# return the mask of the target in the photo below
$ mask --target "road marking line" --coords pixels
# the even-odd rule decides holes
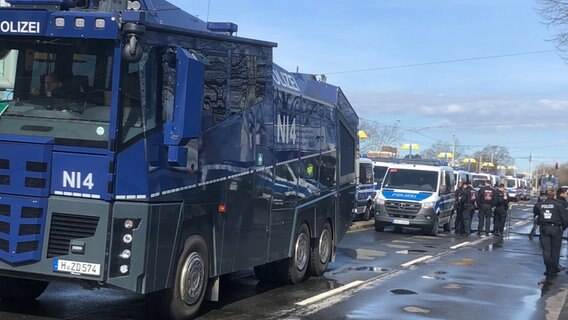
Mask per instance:
[[[296,305],[300,306],[304,306],[315,302],[321,300],[328,298],[334,295],[345,291],[357,286],[361,285],[365,281],[357,280],[340,287],[320,294],[296,303]]]
[[[407,262],[403,264],[400,265],[403,267],[408,267],[414,264],[422,262],[429,259],[433,257],[434,256],[427,255],[420,258],[418,258],[414,260]]]
[[[450,249],[456,249],[469,244],[471,243],[468,241],[464,242],[463,242],[457,245],[451,246]]]

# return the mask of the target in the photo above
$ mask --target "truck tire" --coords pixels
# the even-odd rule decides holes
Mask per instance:
[[[329,222],[325,222],[325,223],[319,236],[316,241],[313,242],[311,249],[309,271],[310,275],[319,276],[323,275],[331,259],[333,244],[332,231],[331,226]]]
[[[298,228],[294,240],[294,244],[292,252],[292,257],[286,259],[281,262],[282,274],[288,283],[295,284],[302,282],[306,277],[309,266],[310,250],[310,236],[308,226],[303,222]]]
[[[28,302],[36,299],[45,291],[49,283],[50,282],[44,281],[7,277],[0,277],[0,299],[9,302]]]
[[[173,319],[191,319],[195,317],[202,303],[207,288],[209,275],[209,260],[208,249],[204,239],[198,235],[193,235],[188,238],[185,243],[184,248],[178,260],[173,287],[156,293],[150,296],[152,299],[146,303],[159,308],[158,313]]]

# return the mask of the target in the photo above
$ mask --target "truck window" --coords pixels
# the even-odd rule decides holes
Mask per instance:
[[[373,173],[372,164],[370,163],[360,163],[359,168],[359,183],[362,184],[369,184],[373,183]]]
[[[88,42],[70,39],[55,39],[46,42],[40,38],[27,38],[10,41],[2,41],[2,47],[18,54],[7,57],[18,63],[7,65],[5,60],[3,73],[12,72],[15,80],[0,82],[0,91],[10,92],[4,95],[4,101],[8,107],[2,116],[0,127],[0,134],[12,134],[50,137],[55,138],[55,144],[107,147],[110,113],[110,87],[112,83],[112,68],[114,41],[104,40],[92,40]],[[47,88],[46,79],[55,79],[59,82],[56,89]]]

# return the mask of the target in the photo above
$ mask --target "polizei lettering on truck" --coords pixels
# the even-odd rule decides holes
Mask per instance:
[[[34,34],[39,34],[41,31],[40,26],[40,22],[36,21],[0,21],[0,32],[5,33],[11,33]]]

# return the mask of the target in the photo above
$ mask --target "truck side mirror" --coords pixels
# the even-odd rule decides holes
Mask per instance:
[[[177,46],[176,53],[176,86],[174,100],[174,108],[171,120],[166,121],[164,133],[164,143],[168,148],[168,161],[171,166],[186,166],[188,154],[186,146],[189,140],[199,138],[200,134],[201,112],[203,98],[204,64],[196,59],[195,56],[185,49]]]

